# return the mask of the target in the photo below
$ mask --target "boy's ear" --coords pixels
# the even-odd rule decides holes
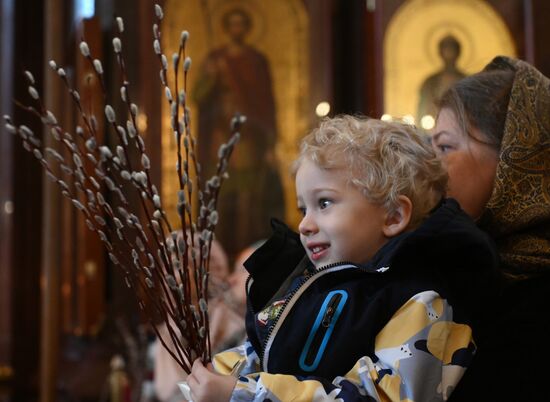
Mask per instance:
[[[383,233],[386,237],[393,237],[405,231],[409,224],[411,219],[412,211],[412,203],[410,199],[403,195],[398,196],[398,207],[394,210],[386,215],[382,229]]]

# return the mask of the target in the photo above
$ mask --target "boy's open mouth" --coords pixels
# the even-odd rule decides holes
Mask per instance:
[[[315,261],[320,259],[325,256],[326,253],[328,252],[329,244],[316,244],[318,245],[313,245],[308,247],[311,252],[311,259]]]

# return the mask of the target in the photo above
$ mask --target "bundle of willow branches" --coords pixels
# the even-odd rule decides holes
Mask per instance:
[[[177,206],[180,228],[176,231],[168,220],[157,189],[151,181],[150,164],[142,134],[138,130],[136,122],[138,107],[132,102],[120,37],[113,37],[112,45],[121,74],[120,97],[126,109],[117,114],[112,106],[104,101],[104,111],[107,124],[106,137],[111,136],[111,147],[100,144],[98,117],[83,108],[78,91],[72,87],[65,71],[52,60],[49,64],[67,88],[83,123],[71,134],[63,129],[52,112],[47,110],[35,86],[33,75],[25,70],[29,93],[33,100],[33,105],[19,105],[39,117],[51,136],[60,143],[63,153],[48,147],[43,149],[39,138],[26,125],[15,125],[9,116],[4,116],[7,130],[20,137],[26,150],[33,153],[43,166],[47,177],[57,184],[61,191],[84,216],[88,228],[97,233],[107,249],[111,262],[123,270],[127,284],[138,297],[139,305],[151,322],[160,340],[184,371],[189,372],[194,359],[199,358],[208,361],[211,356],[207,305],[209,258],[214,229],[219,219],[216,207],[220,187],[227,176],[228,160],[239,137],[239,127],[245,120],[244,116],[235,116],[230,125],[228,142],[219,147],[216,175],[203,182],[200,175],[201,169],[196,159],[196,140],[191,134],[189,109],[186,105],[186,83],[192,60],[186,54],[187,31],[182,31],[178,51],[172,56],[173,88],[168,85],[168,61],[162,50],[159,24],[163,17],[162,7],[155,5],[156,22],[153,26],[153,48],[160,65],[160,77],[171,112],[171,126],[177,146],[177,160],[176,167],[179,186]],[[91,49],[83,40],[80,44],[81,55],[90,63],[103,91],[104,99],[108,99],[101,61],[93,58]],[[166,325],[173,348],[168,347],[167,339],[163,339],[155,323],[159,316]],[[116,18],[119,36],[125,31],[122,18]],[[132,205],[128,199],[140,199]],[[129,192],[137,192],[137,197],[131,197]],[[183,86],[178,87],[183,74]]]

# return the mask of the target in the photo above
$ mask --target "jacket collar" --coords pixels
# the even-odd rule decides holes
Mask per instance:
[[[379,273],[414,268],[424,270],[437,269],[444,261],[446,269],[473,270],[481,264],[488,266],[496,266],[497,256],[490,238],[478,229],[475,224],[461,209],[456,200],[449,198],[441,201],[438,205],[417,229],[403,233],[391,239],[366,263],[356,265],[367,271]],[[298,235],[280,221],[273,219],[271,223],[274,234],[244,264],[254,280],[260,279],[277,281],[288,276],[306,255]]]

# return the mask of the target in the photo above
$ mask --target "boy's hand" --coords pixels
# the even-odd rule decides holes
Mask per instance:
[[[206,368],[198,358],[193,364],[191,373],[187,378],[187,382],[191,390],[191,394],[193,402],[228,402],[231,398],[232,393],[237,381],[235,377],[227,375],[222,375],[215,372],[211,363],[209,363]]]

